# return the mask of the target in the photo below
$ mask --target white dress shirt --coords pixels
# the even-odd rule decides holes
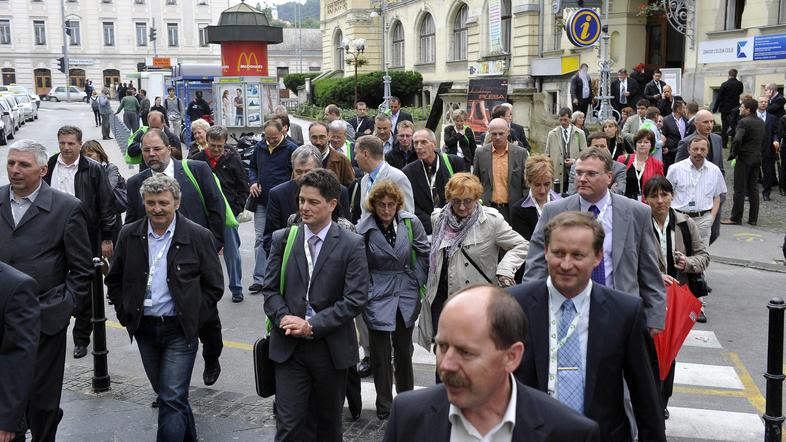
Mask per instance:
[[[449,412],[449,420],[451,424],[450,442],[508,442],[512,440],[513,432],[516,422],[517,394],[517,387],[514,375],[510,373],[511,393],[507,408],[499,423],[490,429],[485,435],[481,435],[469,421],[464,416],[461,409],[450,403]]]
[[[77,173],[80,156],[79,155],[71,165],[67,165],[62,159],[62,155],[58,155],[55,167],[52,173],[51,184],[55,189],[69,194],[75,197],[75,185],[74,187],[75,175]]]
[[[318,236],[320,239],[315,246],[314,261],[311,265],[315,264],[318,258],[321,248],[324,243],[327,233],[332,225],[332,220],[328,225],[318,232],[314,234],[311,230],[309,226],[305,226],[304,233],[305,231],[305,252],[310,258],[310,253],[307,245],[309,240],[313,236]],[[312,271],[312,268],[309,268],[309,275]]]
[[[16,225],[18,224],[37,197],[41,188],[41,183],[39,182],[37,189],[25,197],[17,197],[9,185],[10,199],[10,203],[12,212],[12,216]]]
[[[700,169],[696,169],[691,159],[687,158],[674,164],[668,169],[667,178],[673,185],[674,191],[671,207],[682,212],[698,212],[711,210],[713,206],[713,198],[728,191],[722,174],[718,166],[705,159]]]
[[[162,173],[169,177],[174,179],[175,178],[174,171],[174,161],[170,158],[168,165],[167,165]]]
[[[581,351],[582,371],[582,375],[586,378],[586,364],[589,320],[590,310],[590,296],[593,285],[592,279],[588,281],[588,286],[572,299],[579,318],[574,332],[578,338]],[[550,275],[547,279],[547,287],[549,295],[549,311],[551,320],[549,326],[549,336],[553,336],[556,342],[558,330],[558,325],[562,317],[562,305],[568,298],[564,297],[553,285]],[[558,384],[554,381],[554,388],[553,397],[559,398]],[[555,372],[549,374],[550,378],[554,375],[556,381],[556,364],[555,367]],[[549,385],[553,383],[550,380]]]
[[[605,195],[601,200],[594,204],[598,207],[600,213],[598,217],[598,221],[603,226],[605,235],[603,244],[604,266],[607,287],[614,288],[613,271],[613,258],[612,253],[613,239],[613,210],[610,192],[607,191]],[[580,197],[580,208],[581,212],[588,212],[590,208],[593,204]]]

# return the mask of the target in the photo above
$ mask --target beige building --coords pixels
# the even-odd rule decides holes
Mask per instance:
[[[581,63],[587,63],[594,79],[599,73],[599,44],[582,49],[569,44],[561,25],[573,10],[568,8],[555,13],[552,0],[323,0],[321,11],[323,50],[322,71],[350,71],[354,68],[344,62],[347,57],[339,47],[342,40],[366,39],[366,49],[363,55],[368,62],[359,72],[380,70],[386,65],[391,69],[417,70],[424,78],[423,103],[431,103],[440,82],[453,82],[451,91],[441,97],[453,107],[465,107],[468,81],[473,78],[506,78],[508,82],[508,100],[514,104],[514,118],[528,129],[528,135],[537,142],[544,140],[547,129],[553,126],[557,109],[570,104],[569,81]],[[649,68],[679,68],[681,95],[710,106],[714,91],[725,78],[729,68],[738,67],[742,81],[752,90],[771,80],[782,85],[786,59],[764,62],[699,63],[698,50],[704,42],[785,32],[786,0],[709,0],[676,2],[699,9],[686,15],[687,21],[671,23],[670,16],[679,16],[679,11],[640,13],[642,0],[609,0],[610,59],[613,79],[617,70],[625,66],[630,72],[635,65],[643,63]],[[563,6],[576,2],[562,1]],[[649,2],[661,6],[660,0]]]

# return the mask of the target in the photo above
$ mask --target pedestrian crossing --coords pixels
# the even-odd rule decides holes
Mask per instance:
[[[725,352],[714,332],[705,330],[691,330],[676,361],[674,391],[669,407],[670,417],[666,422],[666,433],[669,440],[686,440],[743,441],[762,440],[764,436],[764,426],[759,414],[764,410],[758,410],[763,404],[761,393],[752,381],[750,375],[736,354]],[[434,355],[416,345],[412,363],[419,369],[433,373],[436,364]],[[372,377],[364,378],[361,387],[364,410],[375,410],[376,394]],[[717,364],[698,363],[692,361],[709,359],[726,362]]]

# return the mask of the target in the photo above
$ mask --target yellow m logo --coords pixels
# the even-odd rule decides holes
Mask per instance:
[[[242,52],[238,58],[237,70],[245,69],[249,69],[260,70],[264,67],[260,64],[256,55],[254,52],[247,54],[246,52]]]

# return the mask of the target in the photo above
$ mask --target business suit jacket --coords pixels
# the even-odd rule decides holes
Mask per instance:
[[[326,169],[333,171],[342,185],[347,186],[351,185],[355,180],[355,172],[349,159],[343,154],[338,152],[332,147],[328,146],[329,150],[327,156],[323,159],[322,166]]]
[[[418,160],[404,167],[403,172],[411,183],[414,200],[415,210],[415,214],[422,223],[427,234],[432,234],[431,215],[435,208],[444,206],[445,202],[445,186],[450,179],[451,175],[446,166],[442,155],[437,154],[436,159],[439,163],[439,168],[436,173],[434,184],[440,197],[439,205],[435,205],[432,196],[430,185],[429,185],[422,160]],[[466,171],[466,162],[461,158],[455,155],[448,154],[448,158],[454,173],[457,173]]]
[[[373,134],[375,125],[373,119],[367,116],[365,117],[359,117],[355,116],[357,117],[346,120],[346,122],[352,126],[355,131],[356,138],[364,135],[368,135]],[[367,129],[370,132],[366,133]]]
[[[677,125],[677,120],[673,113],[664,118],[664,124],[662,130],[662,134],[665,138],[664,147],[668,148],[669,152],[663,155],[668,155],[674,158],[678,148],[679,143],[682,138]],[[687,129],[688,123],[686,118],[680,117],[685,126],[685,132],[687,135]]]
[[[413,190],[409,180],[405,174],[400,170],[393,167],[389,164],[385,164],[380,171],[374,181],[375,182],[382,180],[390,180],[399,187],[404,196],[404,210],[410,213],[415,213],[415,209],[413,195]],[[367,216],[369,212],[367,211],[362,203],[366,198],[368,191],[370,175],[366,173],[360,181],[360,192],[361,217]]]
[[[779,141],[779,136],[778,132],[779,120],[773,114],[767,113],[766,116],[764,136],[762,138],[761,154],[763,159],[774,160],[775,156],[773,149],[773,142]]]
[[[54,336],[68,326],[73,311],[88,302],[89,288],[93,277],[92,256],[83,208],[80,201],[75,197],[53,189],[42,181],[39,194],[16,226],[11,212],[9,185],[0,188],[0,260],[33,278],[38,284],[38,299],[41,310],[41,333],[48,336]]]
[[[331,224],[314,266],[310,284],[312,288],[309,295],[309,302],[316,313],[309,321],[313,329],[313,339],[325,341],[330,351],[333,368],[339,370],[349,368],[359,361],[357,338],[353,319],[361,313],[367,300],[369,284],[368,267],[363,237],[340,228],[335,222]],[[280,275],[284,250],[290,229],[283,229],[274,233],[263,289],[265,314],[271,319],[273,325],[270,335],[270,359],[278,363],[284,363],[289,359],[302,338],[286,336],[280,327],[280,321],[286,315],[295,315],[304,318],[306,310],[306,291],[309,284],[309,277],[304,244],[306,226],[301,223],[287,265],[283,294],[280,287]]]
[[[641,297],[643,301],[648,327],[663,329],[665,322],[665,289],[658,266],[654,233],[651,229],[641,227],[651,225],[651,211],[649,207],[637,201],[611,193],[612,220],[613,225],[612,240],[613,280],[615,289],[628,294]],[[530,246],[523,278],[524,282],[545,279],[548,273],[544,253],[544,228],[553,217],[565,211],[580,211],[580,195],[576,194],[560,200],[546,204],[530,241]]]
[[[266,253],[269,254],[272,240],[272,236],[274,232],[287,226],[289,217],[298,212],[298,206],[299,186],[296,181],[291,180],[274,187],[269,193],[268,202],[266,209],[266,219],[262,245]],[[341,217],[349,219],[350,215],[349,198],[347,188],[342,185],[338,209]]]
[[[708,160],[720,168],[721,172],[725,175],[723,156],[722,139],[720,135],[714,133],[710,133],[709,138],[711,146],[710,148],[710,152],[707,157]],[[677,154],[675,160],[677,162],[689,158],[688,146],[690,142],[697,134],[697,131],[692,134],[687,136],[678,143]]]
[[[649,335],[645,323],[641,300],[594,283],[590,296],[589,321],[585,367],[584,414],[600,425],[601,441],[631,441],[630,425],[625,413],[623,394],[624,387],[623,378],[628,386],[638,429],[639,441],[665,441],[664,417],[646,345]],[[524,283],[507,290],[519,302],[528,319],[528,329],[524,357],[515,375],[523,383],[544,392],[548,391],[549,339],[549,295],[545,279]]]
[[[627,172],[625,165],[616,161],[612,161],[612,170],[613,174],[612,179],[612,183],[610,188],[611,192],[621,195],[625,195],[626,188]],[[569,172],[568,182],[569,184],[567,194],[572,195],[576,193],[575,182],[575,171],[576,165],[574,162]]]
[[[213,235],[217,250],[223,246],[223,234],[225,226],[225,205],[224,198],[216,183],[211,169],[205,162],[193,160],[189,161],[188,165],[201,190],[204,200],[204,206],[198,192],[183,170],[182,162],[173,158],[169,160],[174,162],[174,177],[180,186],[181,198],[179,212],[192,221],[210,230]],[[152,170],[147,169],[128,179],[127,184],[128,206],[125,219],[125,225],[147,216],[139,190],[144,180],[152,176]]]
[[[565,148],[564,141],[562,135],[563,127],[559,125],[548,133],[544,153],[551,158],[554,169],[554,177],[560,180],[563,185],[567,182],[569,178],[565,172],[564,162],[565,158],[564,152]],[[569,159],[577,159],[580,153],[587,148],[586,138],[583,131],[571,125],[571,133],[568,147]]]
[[[735,78],[730,78],[722,83],[719,89],[718,94],[712,109],[713,113],[720,111],[722,113],[727,113],[732,111],[735,107],[739,106],[739,99],[744,89],[743,83]]]
[[[522,147],[530,151],[531,147],[526,136],[524,128],[520,125],[515,123],[510,123],[510,131],[509,140],[519,144]]]
[[[778,93],[775,97],[770,98],[768,106],[766,110],[767,112],[772,114],[779,118],[783,117],[786,112],[786,108],[783,107],[786,105],[786,99],[782,94]]]
[[[23,418],[33,378],[40,334],[40,308],[37,296],[39,287],[33,278],[0,261],[0,286],[4,287],[0,292],[0,373],[4,373],[0,378],[0,431],[21,432],[25,430]]]
[[[650,101],[651,106],[655,106],[659,99],[658,95],[662,95],[662,90],[666,83],[661,80],[654,80],[654,79],[647,83],[644,89],[644,97]],[[658,83],[660,86],[660,90],[659,92]]]
[[[766,128],[765,123],[754,114],[751,114],[739,120],[734,138],[732,141],[730,152],[730,158],[736,158],[737,161],[751,167],[758,167],[761,163],[761,146],[765,137]]]
[[[588,79],[589,95],[586,99],[582,97],[583,83],[578,73],[571,78],[570,83],[570,91],[572,99],[585,100],[591,101],[593,98],[592,82],[592,78],[589,74],[587,75]],[[582,111],[583,113],[586,109]]]
[[[177,314],[177,319],[185,337],[190,340],[196,338],[201,319],[207,319],[201,312],[213,309],[223,295],[224,283],[220,260],[213,247],[211,232],[177,212],[175,228],[166,258],[167,283]],[[144,313],[143,305],[146,292],[147,276],[149,269],[148,218],[144,217],[124,226],[119,235],[117,246],[106,280],[108,295],[114,306],[118,320],[125,327],[132,340]]]
[[[413,122],[413,119],[411,114],[402,110],[399,110],[398,118],[397,119],[395,123],[392,127],[392,134],[394,139],[397,132],[397,124],[403,121],[408,121]],[[392,122],[392,114],[388,116],[390,116]]]
[[[298,124],[290,121],[289,133],[289,137],[291,137],[293,141],[296,145],[301,146],[304,144],[304,138],[303,131],[302,127]]]
[[[508,142],[508,204],[512,204],[522,198],[527,188],[524,173],[524,166],[529,155],[526,149],[515,144]],[[481,198],[486,205],[492,202],[493,181],[492,150],[493,148],[492,144],[486,144],[476,150],[473,168],[473,173],[478,177],[483,188],[483,192]]]
[[[621,134],[626,143],[631,146],[634,146],[634,138],[636,134],[639,130],[642,124],[642,120],[637,113],[627,118],[624,124],[622,129]]]
[[[626,97],[626,103],[624,104],[620,103],[621,96],[620,89],[621,82],[618,78],[611,82],[611,85],[612,104],[618,111],[625,107],[630,107],[635,109],[640,93],[639,83],[635,80],[631,78],[627,78],[626,83],[626,91],[630,92],[630,95]]]
[[[599,441],[599,433],[597,424],[545,394],[516,381],[517,397],[515,423],[511,441],[553,442],[572,441]],[[452,426],[449,417],[450,405],[444,385],[437,385],[433,387],[401,393],[395,399],[383,442],[449,442]]]

